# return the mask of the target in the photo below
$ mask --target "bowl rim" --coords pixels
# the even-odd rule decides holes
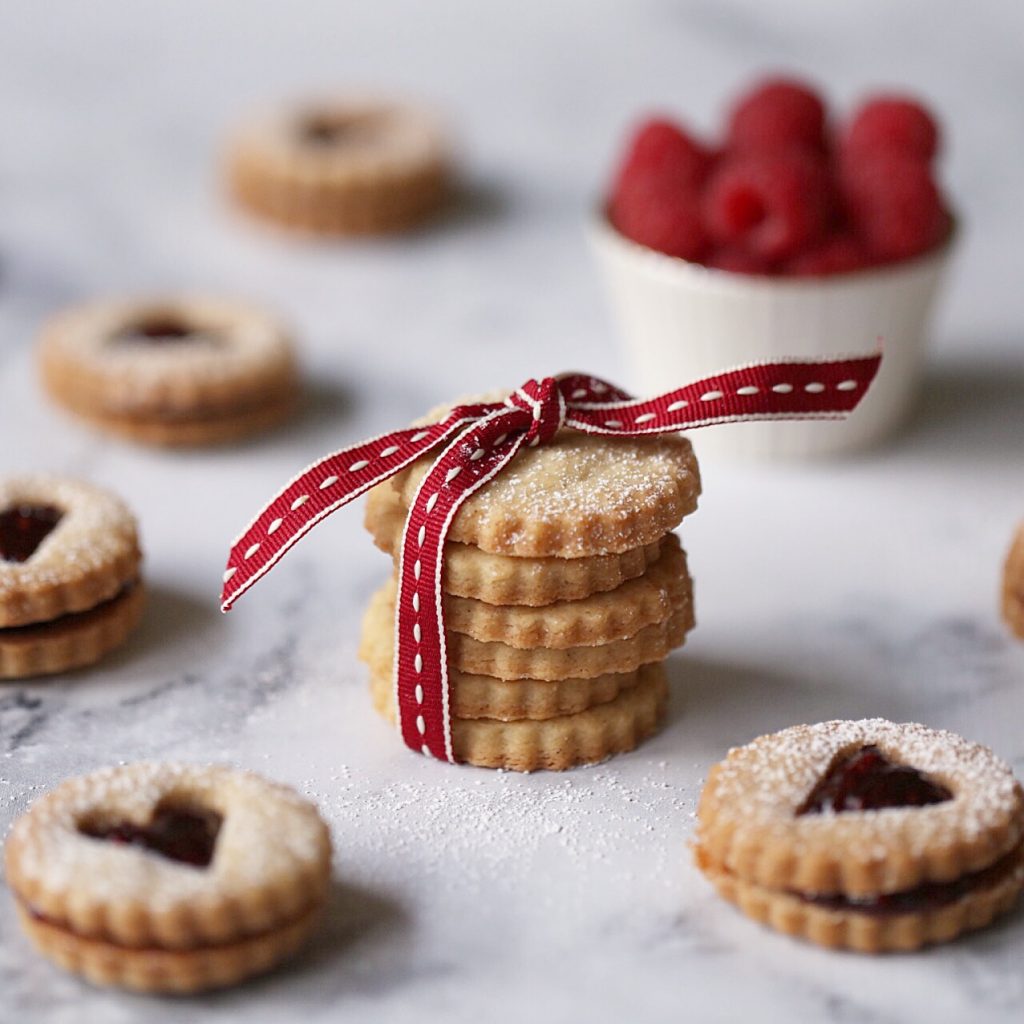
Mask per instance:
[[[950,216],[950,229],[944,241],[928,251],[913,257],[878,266],[826,275],[809,275],[788,277],[741,273],[712,267],[657,251],[625,237],[609,220],[604,204],[592,208],[586,230],[592,244],[599,248],[614,249],[662,277],[672,277],[679,282],[698,283],[723,289],[752,289],[766,291],[798,293],[827,287],[840,288],[888,282],[936,269],[946,262],[955,248],[962,232],[959,219],[953,212]]]

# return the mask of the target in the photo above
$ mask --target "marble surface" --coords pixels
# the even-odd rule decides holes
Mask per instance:
[[[1024,774],[1024,647],[1010,642],[995,613],[999,564],[1013,524],[1022,515],[1024,354],[1017,240],[1021,237],[1020,6],[981,2],[933,16],[932,4],[755,2],[514,4],[126,3],[32,4],[5,12],[0,51],[0,472],[39,468],[82,475],[120,490],[140,514],[153,601],[138,636],[99,670],[42,683],[0,685],[0,830],[52,783],[103,764],[146,757],[230,761],[292,783],[320,803],[336,840],[335,888],[328,925],[296,964],[237,990],[185,1003],[94,991],[35,957],[16,928],[8,893],[0,893],[0,1022],[39,1022],[535,1020],[1018,1021],[1024,994],[1024,912],[973,938],[919,955],[874,959],[825,953],[762,930],[714,897],[686,851],[702,777],[728,746],[794,722],[863,714],[922,720],[991,744]],[[682,532],[697,583],[699,628],[671,664],[675,695],[665,731],[633,755],[563,775],[494,773],[430,763],[407,752],[371,710],[356,650],[360,608],[388,568],[348,509],[308,539],[226,619],[215,608],[227,543],[274,488],[320,452],[406,421],[445,396],[573,366],[624,378],[622,361],[580,226],[631,113],[657,104],[686,111],[709,128],[725,95],[756,69],[782,65],[819,77],[844,102],[872,83],[902,82],[927,94],[946,112],[953,143],[944,169],[966,227],[918,415],[895,444],[868,456],[806,468],[704,464],[705,498]],[[92,436],[48,406],[38,391],[29,348],[41,318],[62,305],[100,292],[198,287],[258,298],[287,315],[301,339],[310,403],[281,433],[233,450],[175,454],[140,450]],[[467,198],[446,224],[409,240],[344,246],[301,244],[256,228],[227,209],[217,188],[215,157],[225,127],[254,102],[350,82],[427,96],[449,112],[462,144]]]

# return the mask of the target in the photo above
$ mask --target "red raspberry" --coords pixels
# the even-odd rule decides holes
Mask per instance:
[[[825,108],[817,94],[805,84],[794,80],[779,78],[765,80],[739,100],[732,110],[729,119],[727,137],[730,148],[742,150],[762,150],[800,146],[820,151],[825,149],[824,125],[825,121]]]
[[[775,268],[773,263],[746,250],[735,247],[726,246],[713,249],[706,261],[707,266],[716,269],[736,273],[752,275],[769,275],[773,273]]]
[[[832,182],[826,165],[822,160],[802,151],[783,151],[774,153],[742,154],[721,165],[711,177],[703,197],[703,213],[708,233],[713,241],[724,246],[738,246],[763,259],[771,261],[787,259],[825,236],[835,206]]]
[[[690,191],[697,189],[702,184],[711,163],[710,154],[677,125],[666,119],[653,118],[643,122],[633,135],[624,160],[616,176],[612,191],[613,201],[624,192],[636,187],[644,187],[651,184],[670,185]]]
[[[818,246],[794,257],[785,267],[785,273],[795,276],[825,276],[833,274],[846,273],[866,268],[871,263],[863,245],[855,236],[847,234],[839,234],[833,236]]]
[[[874,97],[862,105],[851,122],[843,142],[844,155],[883,150],[895,150],[929,161],[936,155],[939,145],[939,128],[929,112],[920,104],[910,99],[892,95]]]
[[[693,193],[665,185],[649,184],[623,190],[614,199],[610,209],[610,220],[622,234],[640,244],[670,255],[693,261],[699,260],[703,255],[707,241],[697,200]]]
[[[843,184],[846,202],[854,226],[872,256],[883,261],[904,259],[925,252],[943,240],[949,229],[949,216],[926,160],[893,151],[880,151],[875,153],[865,153],[845,163],[843,169]]]

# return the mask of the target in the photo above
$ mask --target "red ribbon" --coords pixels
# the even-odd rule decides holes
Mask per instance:
[[[446,644],[441,581],[444,541],[455,514],[472,494],[503,470],[524,445],[544,444],[562,427],[608,437],[638,437],[731,422],[776,419],[836,419],[849,414],[863,398],[878,369],[881,355],[839,360],[815,360],[757,364],[715,375],[652,399],[639,400],[595,377],[578,374],[527,382],[503,401],[456,406],[439,422],[385,434],[335,452],[300,473],[261,511],[233,544],[224,578],[222,609],[226,611],[322,519],[439,446],[444,445],[412,499],[401,542],[396,609],[396,691],[399,728],[406,746],[454,762],[451,738]]]

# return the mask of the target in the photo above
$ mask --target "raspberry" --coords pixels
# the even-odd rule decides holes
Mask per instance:
[[[795,276],[824,276],[855,271],[870,266],[870,261],[863,245],[855,236],[847,234],[839,234],[831,237],[816,247],[801,253],[788,262],[784,269],[787,274]]]
[[[701,220],[698,204],[694,196],[678,189],[649,184],[624,191],[614,200],[610,212],[611,221],[622,234],[640,244],[672,256],[688,260],[699,260],[705,251],[707,239]]]
[[[912,100],[897,96],[887,95],[873,98],[861,106],[850,124],[843,142],[843,154],[895,150],[929,161],[934,158],[939,146],[939,128],[924,106]]]
[[[817,94],[805,84],[794,80],[779,78],[764,81],[740,99],[730,113],[727,136],[729,147],[740,150],[763,150],[800,146],[820,151],[825,149],[824,127],[825,121],[825,108]]]
[[[865,153],[844,163],[843,184],[846,202],[854,226],[871,255],[882,261],[903,259],[922,253],[938,244],[949,231],[949,216],[926,160],[893,151],[880,151],[872,154]]]
[[[736,273],[752,275],[769,275],[773,273],[775,268],[772,262],[741,248],[730,246],[724,246],[713,249],[706,260],[706,265],[711,268]]]
[[[712,175],[703,197],[703,213],[708,233],[713,241],[724,246],[738,246],[765,260],[785,260],[824,237],[834,208],[833,186],[824,161],[796,150],[769,154],[743,154],[725,163]]]
[[[635,133],[627,150],[627,154],[617,174],[612,191],[613,201],[624,192],[636,187],[644,187],[652,184],[673,186],[690,191],[697,189],[703,182],[711,162],[710,154],[677,125],[667,119],[649,119],[641,124]]]

